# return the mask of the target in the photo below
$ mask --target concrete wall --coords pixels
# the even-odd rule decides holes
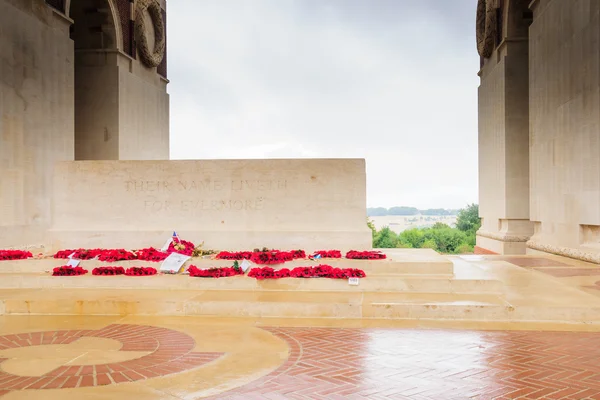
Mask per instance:
[[[346,159],[305,159],[299,160],[129,161],[87,161],[64,162],[57,166],[53,199],[54,207],[52,234],[56,248],[86,247],[127,248],[160,247],[173,231],[196,243],[205,242],[206,248],[245,250],[260,247],[315,250],[334,248],[343,250],[371,248],[371,234],[366,225],[366,176],[364,160]]]
[[[74,65],[73,44],[69,37],[69,23],[45,5],[44,0],[0,0],[0,248],[32,246],[37,247],[45,242],[45,232],[50,223],[50,200],[52,171],[55,161],[72,160],[74,156],[73,88],[74,84],[73,63]]]
[[[530,108],[531,218],[535,223],[535,233],[529,244],[529,248],[583,258],[600,263],[600,9],[600,2],[587,0],[540,0],[533,3],[534,21],[530,31]]]

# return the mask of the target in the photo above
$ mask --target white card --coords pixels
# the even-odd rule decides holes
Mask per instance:
[[[180,271],[184,263],[190,259],[191,257],[174,252],[169,255],[163,262],[161,265],[160,270],[162,272],[175,274]]]
[[[70,258],[67,264],[67,266],[73,267],[77,267],[80,264],[81,260],[74,259]]]
[[[246,260],[243,260],[240,266],[243,272],[246,272],[250,267],[252,265],[250,261],[245,259]]]
[[[348,278],[348,281],[349,285],[354,286],[358,286],[359,284],[359,278],[353,277],[355,278]]]
[[[70,260],[75,254],[75,252],[71,253],[68,257]]]
[[[167,251],[172,241],[172,238],[169,238],[161,248],[160,251],[165,252]]]

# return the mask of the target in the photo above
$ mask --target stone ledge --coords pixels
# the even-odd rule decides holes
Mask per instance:
[[[487,238],[501,241],[506,242],[517,242],[515,243],[523,242],[527,242],[530,238],[530,236],[524,235],[511,235],[503,233],[496,233],[483,230],[479,229],[475,235]]]
[[[551,244],[545,244],[529,240],[526,244],[529,249],[540,251],[561,256],[597,264],[600,264],[600,253],[596,253],[591,251],[587,251],[580,249],[550,245]]]

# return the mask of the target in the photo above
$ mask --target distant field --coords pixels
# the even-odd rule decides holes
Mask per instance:
[[[425,216],[421,215],[411,216],[390,216],[375,216],[369,217],[374,223],[378,230],[388,225],[393,232],[399,233],[405,230],[420,227],[429,227],[434,225],[435,223],[440,222],[453,226],[456,222],[456,216]]]

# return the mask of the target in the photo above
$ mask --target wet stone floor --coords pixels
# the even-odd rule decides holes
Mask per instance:
[[[600,399],[600,333],[592,332],[485,331],[417,328],[338,328],[300,327],[282,323],[279,327],[261,326],[255,321],[165,317],[0,317],[0,400],[28,399],[171,399],[437,399]]]

